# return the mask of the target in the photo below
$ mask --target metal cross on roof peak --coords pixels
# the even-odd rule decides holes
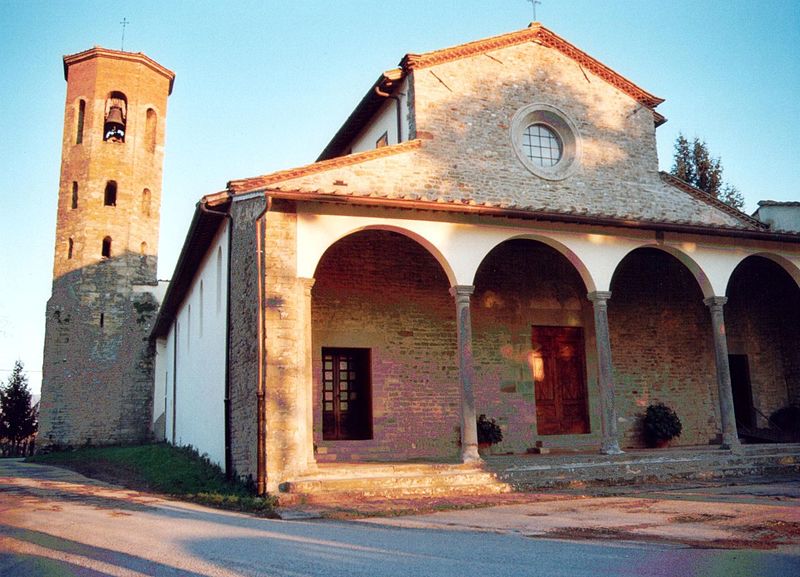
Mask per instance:
[[[125,51],[124,50],[125,30],[127,25],[130,23],[125,16],[123,19],[120,23],[122,26],[122,36],[121,47],[121,51]],[[535,7],[534,10],[535,12]]]
[[[527,0],[532,4],[533,20],[535,22],[537,21],[536,16],[536,7],[537,5],[541,5],[541,1],[539,0]]]

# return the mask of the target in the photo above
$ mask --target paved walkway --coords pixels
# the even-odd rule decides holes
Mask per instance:
[[[754,575],[774,577],[800,574],[800,480],[791,478],[734,486],[709,484],[680,487],[627,489],[625,495],[610,495],[608,489],[587,494],[580,492],[551,492],[525,496],[527,503],[399,518],[386,517],[352,521],[274,521],[210,509],[108,485],[62,469],[0,459],[0,574],[4,577],[36,577],[40,575],[129,576],[178,575],[192,577],[298,576],[337,575],[376,577],[408,575],[443,576],[482,575],[592,577],[599,575],[736,577]]]

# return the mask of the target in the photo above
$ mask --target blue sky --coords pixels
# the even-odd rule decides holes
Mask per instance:
[[[121,48],[121,19],[128,18],[124,49],[145,52],[178,75],[168,108],[158,277],[169,279],[197,199],[224,188],[228,181],[312,162],[380,73],[396,66],[406,52],[424,52],[526,27],[532,18],[529,0],[406,0],[402,2],[309,0],[245,2],[194,2],[138,0],[127,5],[92,1],[0,1],[0,184],[4,197],[0,262],[0,378],[4,381],[16,358],[24,361],[34,390],[39,391],[45,308],[50,290],[65,88],[61,58],[96,45]],[[658,109],[669,121],[657,130],[661,168],[670,169],[673,143],[678,133],[704,138],[723,164],[725,179],[742,190],[751,213],[760,199],[800,200],[800,3],[796,0],[660,0],[542,0],[536,15],[544,25],[652,93],[667,100]]]

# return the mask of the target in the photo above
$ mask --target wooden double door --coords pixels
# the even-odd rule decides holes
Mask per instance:
[[[538,435],[581,434],[590,432],[586,381],[584,333],[582,327],[552,327],[534,326],[532,331],[533,371]]]

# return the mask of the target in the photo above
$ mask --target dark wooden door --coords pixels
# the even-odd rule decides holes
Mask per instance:
[[[754,428],[755,424],[749,366],[747,355],[729,355],[729,361],[735,418],[738,425],[750,428]]]
[[[579,327],[544,327],[534,326],[532,333],[534,386],[535,394],[538,434],[543,435],[570,434],[589,433],[588,403],[585,370],[584,339],[583,329]]]
[[[369,349],[337,348],[324,348],[322,352],[323,365],[322,370],[323,440],[360,440],[372,438],[371,396],[370,377],[370,362]]]

